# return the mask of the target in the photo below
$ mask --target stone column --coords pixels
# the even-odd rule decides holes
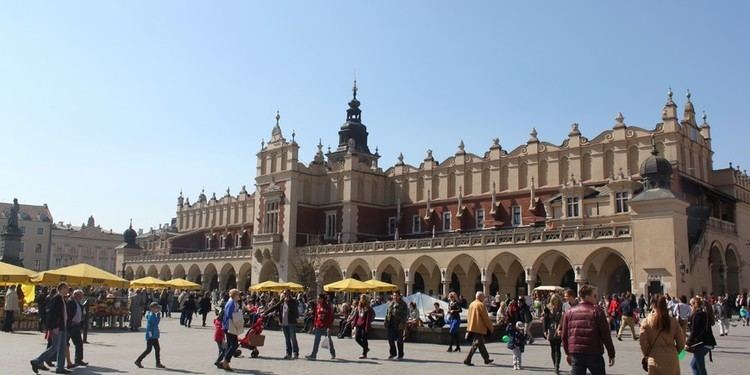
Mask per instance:
[[[444,298],[447,298],[447,296],[449,292],[449,280],[447,280],[446,275],[447,269],[445,268],[441,268],[440,271],[441,280],[442,288],[442,294]]]
[[[406,294],[407,296],[412,294],[413,285],[410,274],[409,269],[404,269],[405,280],[406,288]]]
[[[532,270],[531,267],[527,267],[526,270],[526,279],[527,289],[525,294],[526,296],[530,296],[534,287],[535,283],[535,275],[532,274]]]
[[[491,281],[489,280],[488,279],[486,274],[487,268],[483,268],[479,271],[481,271],[481,282],[483,286],[483,293],[487,296],[489,295],[490,291],[490,285]]]

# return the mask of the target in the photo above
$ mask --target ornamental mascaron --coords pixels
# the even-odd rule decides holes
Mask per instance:
[[[311,270],[311,289],[345,277],[383,280],[399,285],[405,294],[420,291],[438,296],[454,290],[468,297],[478,290],[522,295],[539,285],[556,285],[573,288],[587,282],[605,293],[619,292],[684,294],[741,292],[750,276],[742,260],[750,258],[746,245],[750,240],[750,179],[738,168],[713,169],[711,130],[704,113],[699,123],[688,92],[681,119],[670,89],[659,123],[647,128],[628,125],[619,113],[613,126],[590,139],[573,123],[568,137],[558,144],[541,141],[534,129],[525,144],[505,150],[496,137],[488,143],[489,148],[472,154],[461,141],[454,155],[438,161],[429,149],[419,165],[410,165],[400,155],[396,164],[385,169],[378,165],[379,153],[370,149],[355,84],[344,124],[340,126],[338,147],[325,153],[320,143],[310,163],[299,161],[297,141],[284,138],[277,114],[270,140],[258,151],[254,192],[242,187],[240,194],[208,197],[202,192],[194,203],[180,195],[173,225],[137,237],[140,246],[133,244],[134,230],[127,230],[131,245],[118,249],[118,272],[130,279],[149,275],[162,278],[183,277],[202,284],[205,289],[244,288],[265,280],[303,281],[306,267]]]

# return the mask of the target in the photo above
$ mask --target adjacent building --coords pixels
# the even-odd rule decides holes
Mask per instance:
[[[102,269],[112,273],[116,273],[115,249],[122,241],[122,234],[114,233],[110,230],[103,230],[100,226],[96,225],[94,217],[90,216],[87,222],[79,227],[64,224],[60,222],[52,226],[51,237],[51,248],[49,264],[49,268],[58,268],[81,263],[86,263]]]
[[[24,267],[30,269],[40,271],[49,269],[49,263],[51,236],[51,232],[53,225],[53,219],[47,204],[39,205],[20,204],[18,216],[18,224],[23,234],[22,240],[22,250],[20,256]],[[4,232],[6,227],[12,203],[8,203],[0,202],[0,226],[2,226],[0,233]]]
[[[488,126],[488,148],[472,153],[461,140],[454,154],[438,159],[429,148],[420,163],[410,164],[400,154],[395,165],[381,168],[378,153],[371,150],[355,83],[345,122],[338,129],[339,145],[325,154],[321,143],[309,163],[301,162],[294,133],[290,140],[283,136],[278,113],[269,141],[258,150],[253,192],[243,187],[238,193],[207,197],[203,191],[193,203],[179,194],[174,231],[161,234],[153,246],[122,257],[122,274],[126,277],[184,277],[203,284],[206,289],[240,287],[267,280],[302,281],[311,267],[317,287],[343,277],[374,278],[397,284],[406,294],[417,291],[443,295],[452,289],[470,298],[477,291],[525,294],[538,285],[558,285],[574,288],[589,282],[605,292],[692,294],[697,293],[736,293],[747,289],[750,230],[750,178],[738,168],[714,168],[710,126],[705,115],[698,119],[689,92],[680,117],[671,90],[661,111],[661,121],[645,128],[627,122],[621,113],[596,136],[586,138],[578,124],[572,124],[567,138],[556,144],[542,140],[535,129],[524,143],[507,149],[489,135],[500,131]]]

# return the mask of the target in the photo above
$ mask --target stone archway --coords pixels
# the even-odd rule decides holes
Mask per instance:
[[[146,277],[146,272],[143,266],[138,266],[138,267],[135,272],[135,279],[139,279],[145,277]]]
[[[321,264],[319,268],[319,276],[323,286],[343,279],[343,275],[340,266],[337,261],[330,259]]]
[[[172,274],[172,277],[176,279],[177,278],[183,278],[183,280],[186,276],[186,273],[184,268],[181,264],[177,264],[179,265],[176,265]]]
[[[156,278],[160,277],[159,276],[159,273],[155,265],[152,265],[148,268],[147,275],[148,276]]]
[[[205,268],[203,272],[202,279],[202,283],[204,291],[205,290],[211,291],[215,290],[219,288],[219,282],[217,269],[213,263],[209,263]]]
[[[133,280],[134,278],[135,273],[132,267],[131,266],[127,266],[124,271],[124,275],[123,277],[128,280]]]
[[[349,264],[347,268],[347,277],[359,280],[364,281],[371,279],[371,270],[367,262],[360,258],[358,258]]]
[[[409,269],[412,276],[412,280],[413,284],[412,289],[413,292],[420,292],[432,295],[439,295],[443,293],[441,286],[441,279],[440,268],[434,258],[426,255],[422,255],[412,262]]]
[[[740,285],[740,264],[741,264],[736,251],[733,246],[729,245],[727,248],[725,256],[726,260],[726,292],[732,296],[736,294],[741,292]]]
[[[726,289],[724,280],[726,269],[724,261],[721,255],[720,247],[715,245],[711,247],[709,255],[708,261],[711,278],[711,286],[712,290],[710,292],[715,295],[723,295]]]
[[[620,293],[628,291],[632,292],[631,272],[623,256],[616,250],[609,248],[601,248],[589,255],[583,263],[583,272],[586,279],[590,285],[596,286],[599,292],[603,295],[609,295],[615,293]]]
[[[220,291],[226,291],[237,288],[237,276],[234,267],[230,264],[226,262],[222,268],[219,274],[219,287]]]
[[[252,263],[246,262],[241,265],[237,275],[238,280],[239,284],[238,286],[240,290],[247,291],[250,286],[252,269]]]
[[[566,255],[556,250],[550,250],[540,255],[532,268],[532,274],[534,278],[535,286],[544,285],[560,286],[566,288],[577,290],[577,286],[575,282],[575,278],[572,265]]]
[[[159,273],[159,279],[166,281],[171,279],[172,278],[172,274],[170,269],[168,265],[163,265]]]
[[[188,270],[187,276],[187,280],[193,282],[197,283],[202,285],[202,276],[201,271],[198,265],[194,264],[193,263]]]
[[[406,294],[406,280],[404,270],[400,262],[392,257],[388,257],[381,261],[377,268],[376,272],[380,280],[386,282],[396,285],[402,294]]]
[[[279,281],[279,274],[278,269],[275,263],[271,260],[266,260],[263,264],[260,271],[259,276],[259,282],[270,281]]]
[[[509,252],[504,252],[494,257],[488,264],[487,276],[490,280],[490,293],[494,295],[498,291],[503,295],[508,295],[515,297],[526,293],[525,271],[520,259],[515,255]],[[523,279],[521,283],[518,282],[519,278]]]
[[[468,301],[474,300],[475,291],[483,291],[483,286],[481,280],[481,272],[474,258],[466,254],[460,254],[451,260],[447,267],[446,272],[450,281],[450,289],[463,296]]]

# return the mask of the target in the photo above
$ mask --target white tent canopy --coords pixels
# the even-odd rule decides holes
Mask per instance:
[[[407,305],[411,302],[415,302],[420,315],[420,319],[427,322],[427,314],[433,310],[435,302],[439,303],[441,308],[446,312],[446,319],[449,307],[448,303],[419,292],[417,293],[403,297],[403,299]],[[387,303],[374,307],[373,309],[375,313],[375,320],[382,321],[385,319],[388,303]],[[468,311],[464,308],[460,315],[462,321],[466,321]]]

